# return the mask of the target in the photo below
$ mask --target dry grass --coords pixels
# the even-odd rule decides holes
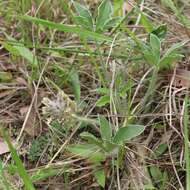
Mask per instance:
[[[162,43],[163,49],[166,50],[173,44],[184,41],[189,41],[180,49],[184,56],[181,60],[172,62],[170,69],[159,69],[156,83],[146,101],[145,97],[150,79],[153,80],[152,71],[153,69],[142,56],[134,42],[130,42],[127,28],[134,32],[135,36],[144,43],[147,39],[148,35],[139,19],[139,14],[132,13],[126,21],[112,34],[113,30],[107,31],[102,34],[112,37],[112,43],[105,42],[101,43],[92,41],[85,38],[80,38],[75,34],[61,32],[56,29],[48,29],[41,25],[37,25],[20,19],[19,15],[29,15],[53,21],[57,23],[74,24],[71,14],[74,9],[69,0],[41,1],[19,1],[18,5],[13,0],[0,1],[0,121],[8,132],[27,171],[32,177],[36,189],[103,189],[117,190],[138,189],[161,189],[165,190],[182,189],[187,189],[186,168],[185,169],[183,119],[184,113],[184,98],[190,86],[189,47],[190,28],[183,25],[173,12],[159,1],[144,0],[138,5],[140,9],[155,26],[165,23],[169,29],[166,36]],[[114,135],[123,124],[137,124],[146,126],[146,130],[139,136],[122,144],[119,153],[107,155],[106,159],[102,161],[100,165],[96,165],[83,157],[72,154],[67,148],[71,145],[85,142],[80,137],[80,132],[91,132],[98,138],[100,137],[98,119],[98,115],[105,116],[112,125]],[[2,166],[0,174],[0,186],[4,179],[2,175],[6,176],[9,189],[24,189],[23,182],[16,171],[14,161],[9,152],[0,156]],[[13,46],[7,36],[11,37],[23,43],[38,58],[38,65],[34,66],[27,59],[15,54],[8,45]],[[101,107],[96,104],[102,94],[96,90],[102,87],[107,88],[110,92],[109,102]],[[104,189],[96,182],[94,175],[94,170],[104,169],[106,180]],[[178,6],[184,9],[182,13],[189,17],[190,6],[187,1],[177,0]],[[44,106],[43,101],[44,96],[51,100],[48,116],[42,112]],[[127,1],[126,11],[120,11],[121,16],[125,16],[132,7],[137,5],[137,1]],[[29,151],[32,144],[41,136],[46,136],[47,140],[44,144],[37,140],[33,151]],[[84,1],[93,11],[100,1]],[[125,87],[126,91],[121,98],[118,94],[118,87]],[[60,90],[65,92],[66,100],[57,96]],[[79,103],[76,97],[79,89],[81,93]],[[70,108],[72,104],[77,104],[77,110]],[[65,115],[66,106],[70,109]],[[34,160],[29,159],[31,153]],[[0,139],[4,143],[3,139],[0,135]],[[66,5],[71,6],[68,10]],[[79,76],[79,81],[75,78]]]

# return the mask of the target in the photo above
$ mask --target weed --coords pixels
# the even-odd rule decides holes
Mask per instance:
[[[48,135],[42,135],[38,137],[32,141],[27,153],[27,155],[28,159],[32,162],[36,161],[41,157],[43,152],[45,148],[47,148],[48,143],[48,139],[49,139]]]

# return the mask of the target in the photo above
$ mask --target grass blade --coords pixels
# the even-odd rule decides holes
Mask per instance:
[[[46,27],[48,27],[52,29],[57,29],[57,30],[65,32],[78,34],[79,36],[87,38],[91,38],[95,40],[102,41],[107,41],[111,42],[112,40],[111,38],[101,34],[99,34],[95,32],[89,31],[76,26],[61,24],[53,22],[46,20],[33,17],[29,16],[21,16],[20,18],[27,21],[33,22],[33,23],[42,25]]]
[[[9,149],[10,149],[11,155],[16,164],[17,168],[17,171],[22,179],[24,183],[26,190],[35,190],[35,189],[31,180],[28,174],[27,173],[26,169],[24,168],[23,164],[18,155],[15,148],[13,146],[10,140],[8,135],[7,134],[4,130],[1,130],[3,137],[8,145]]]
[[[188,138],[189,131],[188,126],[189,128],[188,123],[189,123],[188,108],[188,103],[189,103],[188,99],[188,95],[186,95],[185,100],[185,104],[183,120],[184,128],[184,141],[185,151],[184,156],[186,164],[186,190],[190,190],[190,160],[189,145],[189,136]]]

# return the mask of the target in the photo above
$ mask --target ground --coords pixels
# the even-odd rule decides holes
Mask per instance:
[[[190,0],[113,0],[80,1],[60,0],[23,0],[19,1],[9,0],[0,0],[0,189],[59,190],[65,189],[72,190],[86,189],[135,190],[148,189],[157,190],[190,189],[189,125],[189,98],[190,76],[189,42],[190,34]]]

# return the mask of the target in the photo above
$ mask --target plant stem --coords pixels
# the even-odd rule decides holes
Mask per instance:
[[[142,101],[141,108],[140,107],[140,112],[146,113],[149,109],[149,107],[146,107],[146,103],[147,105],[148,101],[151,102],[151,101],[156,89],[156,83],[158,79],[158,73],[159,69],[158,67],[154,67],[152,75],[148,88],[144,97]]]
[[[188,123],[189,123],[188,108],[188,93],[187,93],[185,98],[184,107],[183,123],[184,127],[183,126],[184,134],[184,143],[185,151],[184,155],[186,166],[186,189],[189,190],[190,190],[190,161],[189,144],[189,136],[188,138],[189,131],[188,126],[189,128]]]

